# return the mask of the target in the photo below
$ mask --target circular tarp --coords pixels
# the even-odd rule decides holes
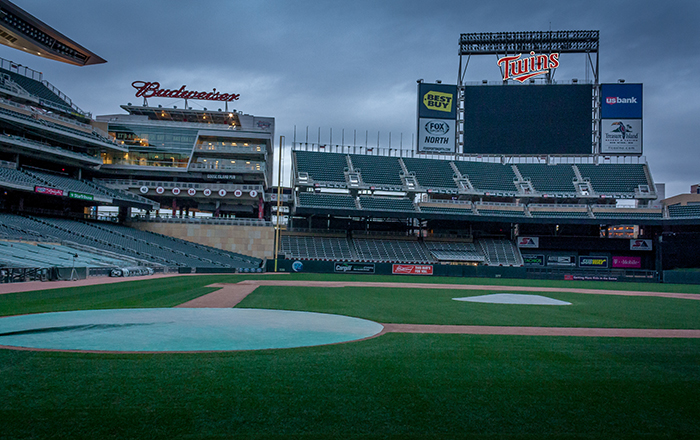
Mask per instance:
[[[494,294],[457,298],[453,298],[453,300],[462,301],[483,303],[506,304],[540,305],[571,305],[571,303],[539,295],[505,293],[500,293],[498,294]]]
[[[351,341],[376,335],[384,329],[381,324],[361,319],[337,315],[304,312],[256,309],[167,308],[163,309],[130,309],[77,311],[35,314],[0,318],[0,345],[18,347],[43,349],[133,352],[202,351],[220,351],[302,347]]]

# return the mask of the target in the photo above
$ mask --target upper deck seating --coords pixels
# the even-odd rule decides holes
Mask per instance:
[[[584,178],[590,179],[592,189],[597,193],[611,194],[618,193],[634,193],[639,185],[648,185],[652,188],[646,176],[644,164],[576,164],[580,174]]]
[[[363,210],[387,211],[416,212],[414,204],[409,199],[405,198],[374,197],[374,196],[359,196],[359,202]]]
[[[340,209],[356,209],[355,200],[352,196],[340,194],[312,193],[313,192],[298,192],[298,205],[305,207],[331,208]]]
[[[504,165],[497,163],[462,161],[454,161],[455,164],[461,174],[469,179],[474,189],[479,191],[500,192],[508,192],[513,193],[517,190],[513,180],[517,178],[510,165]]]
[[[301,151],[295,151],[294,154],[296,158],[296,172],[306,172],[316,182],[346,182],[344,171],[348,168],[346,155],[334,153],[324,153]]]
[[[359,155],[349,155],[355,172],[360,171],[362,176],[362,181],[367,185],[402,187],[403,183],[400,176],[402,171],[401,166],[397,157]]]
[[[457,205],[445,204],[445,206],[419,206],[421,213],[436,214],[461,215],[474,215],[474,212],[470,206],[466,207],[462,205]]]
[[[586,219],[590,218],[587,210],[570,211],[546,210],[530,210],[531,216],[537,218],[571,218]]]
[[[458,189],[453,178],[454,172],[449,161],[432,159],[410,158],[402,158],[404,164],[409,173],[414,173],[419,185],[425,188],[439,188]]]
[[[67,102],[63,100],[41,82],[27,77],[23,75],[4,69],[0,69],[0,73],[6,74],[18,85],[30,94],[42,99],[49,101],[55,105],[65,109],[67,111],[71,111],[71,105]]]
[[[700,205],[670,205],[668,207],[669,217],[674,218],[695,218],[700,217]]]
[[[534,190],[545,193],[550,192],[559,192],[574,193],[576,190],[573,181],[576,177],[575,173],[571,165],[565,164],[550,165],[536,164],[523,164],[516,164],[523,179],[530,181]]]

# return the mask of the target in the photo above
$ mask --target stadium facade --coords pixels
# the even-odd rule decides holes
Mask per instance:
[[[105,184],[145,196],[180,213],[200,211],[214,213],[214,217],[265,218],[265,193],[271,186],[271,167],[274,130],[274,118],[258,117],[234,111],[195,110],[191,108],[135,106],[130,104],[121,106],[129,114],[98,116],[97,121],[106,124],[106,131],[128,151],[103,152],[99,178]]]
[[[133,81],[137,103],[122,105],[123,113],[91,117],[33,69],[0,59],[0,209],[0,279],[9,281],[48,276],[49,269],[59,277],[74,276],[78,266],[84,275],[150,273],[127,267],[148,267],[156,271],[206,272],[259,271],[275,256],[281,270],[430,275],[660,280],[663,269],[699,266],[700,213],[692,199],[654,205],[657,196],[651,170],[641,152],[641,97],[626,95],[642,85],[598,85],[596,31],[562,33],[478,34],[460,38],[460,55],[483,52],[503,54],[503,84],[461,84],[455,86],[419,84],[418,132],[429,140],[417,152],[385,149],[374,146],[322,145],[294,142],[292,156],[292,189],[280,193],[289,207],[289,223],[276,243],[271,208],[277,202],[272,185],[275,120],[228,109],[239,96],[231,91],[201,91],[179,84],[163,85],[154,81]],[[518,94],[535,107],[556,106],[562,96],[575,96],[566,117],[578,119],[576,132],[559,131],[542,113],[519,129],[498,122],[507,117],[506,105],[492,106],[491,114],[479,114],[483,94],[512,103]],[[554,82],[555,51],[584,53],[595,67],[593,82],[564,85]],[[36,32],[40,25],[16,13],[2,23],[4,32],[44,44],[49,33]],[[90,52],[63,38],[67,56],[89,62]],[[101,222],[96,214],[100,206],[118,207],[119,216]],[[213,102],[216,110],[190,108],[192,100]],[[499,129],[499,141],[490,143],[479,132]],[[184,100],[184,106],[157,104],[163,97]],[[521,149],[536,133],[543,133],[547,143],[532,143]]]

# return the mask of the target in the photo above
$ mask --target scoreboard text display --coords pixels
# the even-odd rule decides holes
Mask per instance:
[[[463,153],[470,154],[536,155],[541,154],[586,155],[592,154],[592,85],[524,85],[468,86],[464,88],[464,140]]]

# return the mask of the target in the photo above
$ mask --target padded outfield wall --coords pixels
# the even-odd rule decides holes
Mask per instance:
[[[157,233],[224,250],[262,259],[270,259],[274,257],[274,228],[270,226],[259,226],[194,223],[169,223],[147,222],[134,222],[129,225],[140,230]]]

